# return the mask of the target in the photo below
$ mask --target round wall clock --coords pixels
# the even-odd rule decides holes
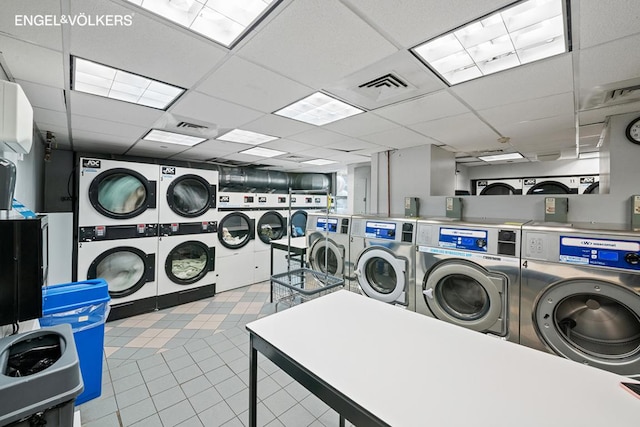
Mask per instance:
[[[625,134],[628,140],[636,144],[640,144],[640,116],[630,122],[626,129]]]

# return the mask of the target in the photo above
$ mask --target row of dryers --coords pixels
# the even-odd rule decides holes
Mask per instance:
[[[586,175],[584,176],[568,176],[546,177],[516,178],[477,180],[475,184],[476,195],[529,195],[552,194],[599,194],[599,175]]]
[[[395,304],[434,318],[627,376],[640,377],[640,232],[614,225],[574,224],[558,224],[512,221],[385,218],[377,217],[310,214],[307,226],[311,267],[345,278],[351,289],[372,298]]]
[[[218,171],[98,159],[81,158],[80,162],[78,218],[77,280],[101,277],[107,281],[112,302],[112,319],[179,304],[213,295],[217,291],[232,289],[269,279],[270,241],[286,235],[290,223],[295,233],[304,233],[306,210],[326,206],[326,199],[303,195],[292,201],[293,214],[289,223],[289,195],[228,193],[217,192]]]

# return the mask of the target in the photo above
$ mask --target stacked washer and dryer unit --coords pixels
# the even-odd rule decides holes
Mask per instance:
[[[158,308],[164,308],[213,296],[216,291],[216,269],[217,214],[216,203],[217,197],[218,171],[161,165],[160,169],[159,196],[158,282]]]
[[[80,158],[78,214],[77,281],[102,278],[108,282],[111,309],[109,320],[116,319],[154,310],[156,306],[157,285],[158,215],[158,165],[89,158]]]

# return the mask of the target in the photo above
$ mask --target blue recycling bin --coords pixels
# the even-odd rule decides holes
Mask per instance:
[[[53,285],[43,288],[43,316],[40,320],[41,326],[53,326],[67,323],[71,325],[79,359],[80,368],[84,385],[84,391],[76,399],[75,404],[79,405],[100,396],[102,381],[102,369],[104,342],[104,329],[109,310],[109,296],[107,283],[102,279]]]

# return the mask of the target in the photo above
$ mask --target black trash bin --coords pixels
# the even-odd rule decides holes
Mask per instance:
[[[72,427],[74,415],[74,399],[84,390],[75,343],[70,325],[64,324],[10,336],[0,339],[0,426],[23,427],[43,425],[49,426]]]

